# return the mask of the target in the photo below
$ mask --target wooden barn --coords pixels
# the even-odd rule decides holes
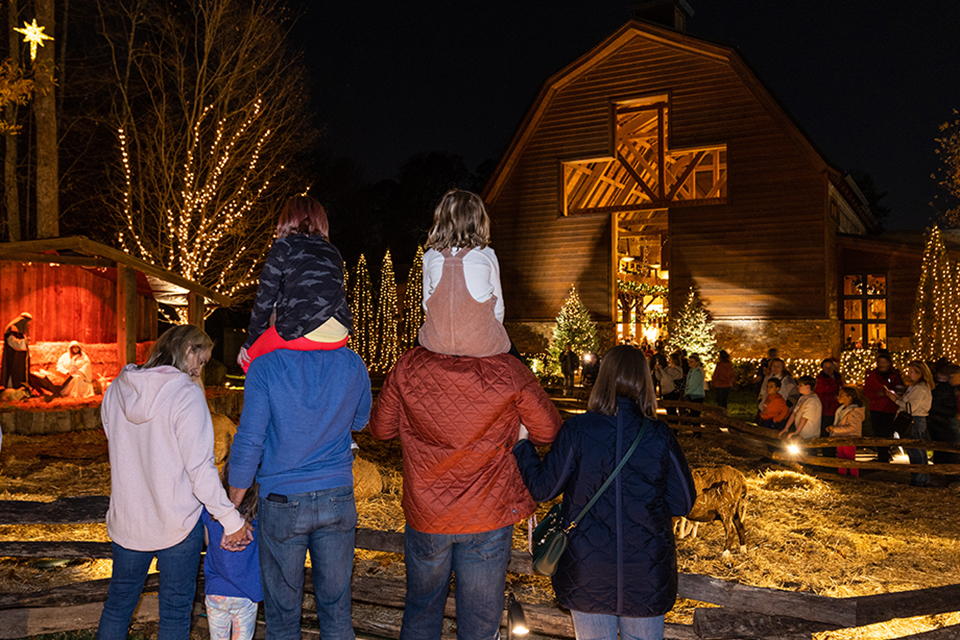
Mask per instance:
[[[0,321],[5,325],[23,311],[34,316],[30,328],[31,369],[52,368],[71,340],[78,340],[91,358],[96,374],[114,377],[126,363],[143,362],[158,332],[158,302],[188,305],[190,321],[203,327],[205,302],[229,306],[233,303],[229,298],[164,269],[83,237],[71,237],[0,244]]]
[[[678,0],[651,4],[673,22],[668,25],[633,19],[545,82],[483,193],[493,222],[492,237],[500,259],[508,328],[522,351],[543,349],[556,315],[573,284],[599,324],[607,346],[619,337],[655,336],[665,328],[668,311],[680,309],[692,286],[714,319],[721,345],[740,357],[758,356],[773,345],[792,357],[820,357],[838,353],[847,335],[866,345],[879,341],[896,349],[908,340],[910,310],[919,274],[922,244],[875,236],[880,230],[855,182],[825,158],[736,50],[683,33],[686,3]]]

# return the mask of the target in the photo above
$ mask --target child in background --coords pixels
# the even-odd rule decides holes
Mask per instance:
[[[331,350],[345,346],[352,330],[352,319],[345,294],[343,260],[338,250],[329,241],[329,224],[326,212],[320,203],[310,196],[298,195],[288,199],[278,221],[277,238],[270,250],[262,272],[248,330],[248,337],[238,356],[238,363],[246,372],[253,359],[277,349],[308,350]]]
[[[510,352],[511,343],[503,324],[503,304],[498,259],[489,244],[490,221],[481,198],[473,193],[453,188],[444,195],[434,212],[434,222],[425,245],[428,249],[423,258],[423,302],[427,317],[418,334],[419,343],[430,351],[453,356],[485,357]]]
[[[862,434],[862,425],[865,415],[865,411],[859,391],[855,387],[845,386],[839,390],[837,397],[840,406],[836,411],[833,425],[826,427],[826,431],[834,437],[846,437],[859,438]],[[856,454],[856,446],[838,446],[836,450],[838,458],[855,460]],[[855,477],[859,477],[859,468],[849,468],[849,474]],[[838,473],[846,475],[848,468],[838,468]]]
[[[793,435],[805,440],[820,437],[820,425],[822,413],[822,406],[820,400],[814,392],[815,380],[810,376],[801,376],[797,381],[800,397],[784,428],[778,433],[781,438]],[[789,430],[795,425],[795,430],[792,435]]]
[[[252,640],[255,631],[258,605],[263,599],[260,575],[256,518],[258,494],[258,486],[255,482],[246,493],[237,509],[254,528],[253,541],[243,551],[232,551],[221,549],[220,544],[224,529],[204,508],[200,516],[206,528],[207,549],[203,565],[205,584],[205,603],[211,640]],[[229,459],[220,473],[224,488],[229,491]]]
[[[765,427],[779,430],[783,428],[790,415],[790,411],[783,396],[778,393],[781,385],[780,380],[776,378],[770,378],[766,384],[766,399],[761,405],[760,417],[761,425]]]

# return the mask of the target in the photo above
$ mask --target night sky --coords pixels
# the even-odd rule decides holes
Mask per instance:
[[[426,0],[408,2],[301,0],[302,16],[295,28],[295,45],[303,49],[312,77],[314,105],[323,134],[320,151],[328,157],[349,156],[362,167],[366,180],[392,179],[405,159],[420,151],[442,151],[462,155],[472,170],[486,159],[499,159],[545,81],[627,21],[631,3],[619,0],[559,1],[528,0],[467,2]],[[687,25],[689,34],[736,47],[830,162],[846,171],[870,173],[892,211],[888,229],[921,228],[928,225],[938,187],[930,176],[937,164],[934,139],[939,125],[960,107],[960,3],[924,0],[774,2],[753,0],[688,0],[695,13]]]

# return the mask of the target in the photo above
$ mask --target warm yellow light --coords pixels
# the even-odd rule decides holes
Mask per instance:
[[[44,40],[54,40],[54,38],[43,33],[45,27],[38,25],[35,18],[30,24],[24,22],[24,28],[14,28],[14,31],[24,34],[24,41],[30,44],[31,61],[36,60],[37,46],[44,46]]]
[[[620,261],[625,262],[630,262],[634,261],[634,257],[627,255],[629,256],[624,256],[620,257]]]
[[[662,270],[658,269],[658,277],[663,280],[669,280],[669,270]]]
[[[788,444],[786,448],[787,448],[788,453],[792,455],[799,455],[800,453],[800,448],[798,445],[794,444]]]

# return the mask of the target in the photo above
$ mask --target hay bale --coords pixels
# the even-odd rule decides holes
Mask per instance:
[[[819,490],[823,488],[823,482],[814,477],[804,474],[791,471],[781,470],[772,470],[764,473],[762,479],[760,486],[764,489],[772,491],[793,490]]]
[[[359,457],[356,457],[353,464],[354,486],[356,499],[363,499],[372,497],[380,493],[383,488],[383,479],[376,465]]]
[[[237,431],[237,425],[228,417],[222,414],[212,413],[211,416],[213,423],[215,440],[214,445],[215,462],[217,466],[218,470],[222,471],[223,466],[229,454],[233,439]]]

